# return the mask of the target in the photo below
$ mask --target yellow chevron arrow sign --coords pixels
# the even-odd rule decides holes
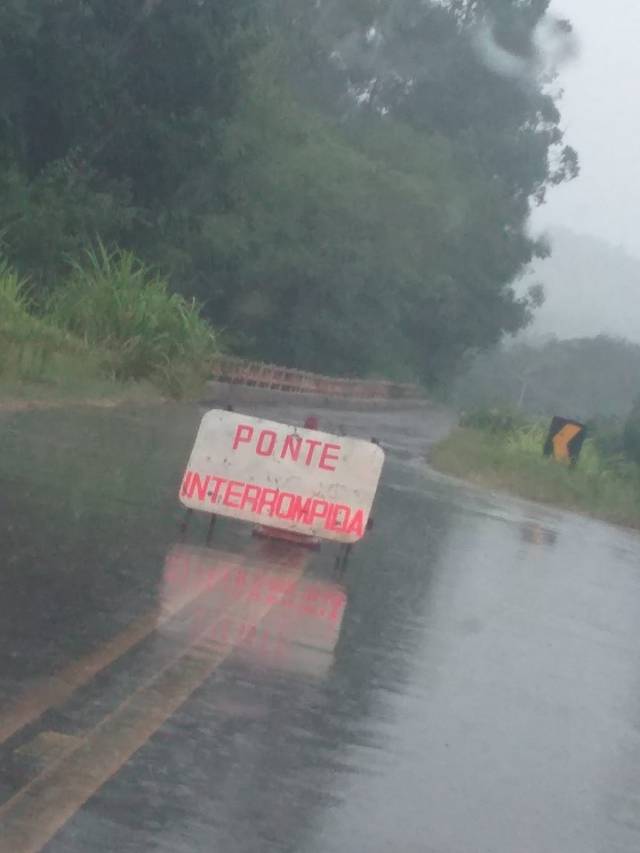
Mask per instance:
[[[569,445],[572,440],[582,431],[583,427],[575,424],[566,424],[559,432],[553,436],[553,450],[555,459],[560,460],[569,460],[570,456]]]

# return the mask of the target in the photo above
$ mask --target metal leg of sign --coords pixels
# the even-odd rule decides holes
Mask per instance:
[[[212,514],[210,520],[208,527],[206,539],[206,544],[209,545],[213,536],[214,530],[216,525],[217,517],[215,514]]]
[[[193,509],[186,509],[183,519],[180,525],[180,532],[183,537],[186,535],[193,512]]]
[[[335,572],[341,577],[346,570],[348,562],[353,546],[351,543],[341,545],[341,546],[335,561]]]

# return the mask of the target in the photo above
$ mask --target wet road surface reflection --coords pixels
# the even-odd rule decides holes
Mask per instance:
[[[227,853],[368,851],[609,853],[640,850],[640,537],[601,524],[455,486],[406,459],[389,457],[375,513],[376,529],[353,553],[346,574],[336,573],[332,546],[318,553],[253,538],[244,524],[220,523],[210,548],[206,546],[206,520],[197,520],[182,539],[176,489],[200,414],[194,407],[169,406],[156,410],[26,412],[0,415],[0,458],[2,538],[0,592],[0,853],[113,851],[223,851]],[[356,434],[376,422],[373,414],[366,422],[341,412],[340,421]],[[388,412],[376,433],[396,432]]]

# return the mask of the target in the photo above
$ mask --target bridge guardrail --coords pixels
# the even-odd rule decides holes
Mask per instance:
[[[306,371],[255,361],[248,361],[236,357],[224,356],[215,360],[212,366],[211,379],[222,382],[297,393],[311,393],[329,396],[356,399],[379,399],[383,400],[398,399],[422,399],[425,395],[419,386],[408,383],[398,383],[386,380],[343,378],[326,376]]]

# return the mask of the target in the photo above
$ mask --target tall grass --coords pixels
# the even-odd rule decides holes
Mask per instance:
[[[30,305],[27,293],[27,282],[21,279],[6,259],[0,256],[0,322],[6,325],[22,320],[28,314]]]
[[[72,262],[68,280],[60,284],[39,312],[32,303],[27,282],[21,279],[6,260],[0,256],[0,379],[5,383],[35,382],[70,386],[77,381],[97,381],[101,386],[104,380],[123,382],[149,380],[165,394],[178,398],[197,392],[208,375],[211,358],[218,349],[214,331],[201,315],[197,304],[169,291],[166,282],[128,252],[108,250],[100,243],[95,250],[87,251],[79,261]]]
[[[431,461],[439,469],[493,488],[503,488],[527,498],[587,512],[604,519],[640,527],[640,468],[620,457],[608,457],[599,452],[597,442],[591,438],[586,440],[576,468],[542,456],[549,423],[537,422],[496,431],[494,419],[485,420],[482,428],[466,426],[456,431],[432,451]]]
[[[34,312],[28,289],[28,282],[20,278],[5,259],[0,256],[0,379],[11,382],[51,382],[63,376],[70,378],[84,378],[99,372],[98,362],[83,343],[56,326],[45,317],[40,317]]]
[[[91,347],[96,347],[109,354],[106,366],[118,380],[151,379],[172,396],[177,396],[204,380],[211,358],[218,348],[213,328],[202,318],[198,304],[169,291],[167,283],[129,252],[118,250],[110,252],[100,243],[96,249],[88,250],[80,260],[73,262],[69,281],[53,293],[47,307],[49,315],[55,324],[85,341]]]

